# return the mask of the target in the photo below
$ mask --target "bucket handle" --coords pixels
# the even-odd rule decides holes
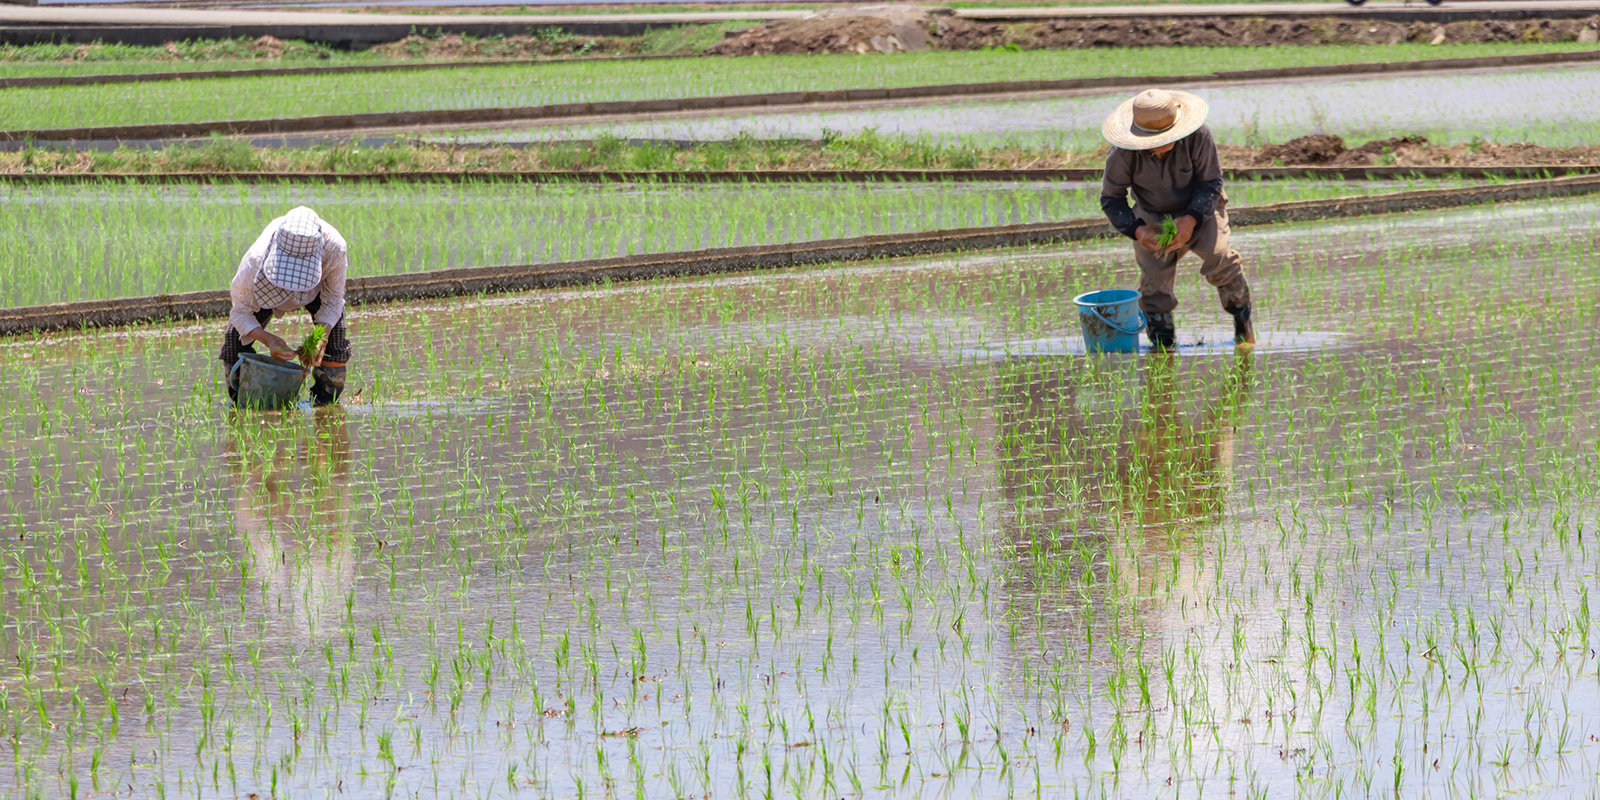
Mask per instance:
[[[245,360],[242,354],[236,360],[234,364],[228,373],[227,378],[228,385],[236,385],[236,376]]]
[[[1135,327],[1131,328],[1125,328],[1104,316],[1098,306],[1088,306],[1087,310],[1094,314],[1098,319],[1109,327],[1125,335],[1136,335],[1145,329],[1147,322],[1145,316],[1142,311],[1138,311],[1140,320],[1139,324]]]

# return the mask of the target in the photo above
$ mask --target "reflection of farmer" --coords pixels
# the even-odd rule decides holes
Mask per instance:
[[[234,522],[237,538],[247,547],[257,579],[262,582],[268,612],[293,620],[293,637],[303,645],[335,625],[347,593],[354,587],[355,563],[348,531],[348,505],[350,458],[347,425],[339,408],[318,412],[314,433],[307,442],[298,419],[281,439],[285,430],[251,426],[234,439],[229,458],[234,480]]]
[[[1219,524],[1231,483],[1234,429],[1250,391],[1251,353],[1244,350],[1232,359],[1180,359],[1170,352],[1105,368],[1085,366],[1082,360],[1032,360],[1007,363],[996,380],[997,474],[1008,511],[999,520],[1019,557],[1005,574],[1004,596],[1019,615],[1037,615],[1043,646],[1073,650],[1088,663],[1116,664],[1122,657],[1086,638],[1085,631],[1113,628],[1143,636],[1156,629],[1185,635],[1189,623],[1177,609],[1204,607],[1219,591],[1205,556],[1204,532]]]
[[[1185,252],[1192,252],[1202,260],[1201,274],[1216,288],[1223,307],[1234,319],[1236,343],[1254,343],[1250,289],[1242,271],[1240,255],[1229,247],[1229,226],[1219,158],[1210,130],[1202,124],[1208,111],[1205,101],[1190,93],[1151,89],[1122,104],[1104,122],[1102,133],[1110,144],[1103,181],[1101,204],[1113,227],[1136,241],[1135,254],[1140,270],[1141,309],[1147,317],[1149,342],[1158,347],[1172,347],[1176,336],[1172,312],[1179,303],[1174,293],[1176,264]],[[1170,217],[1176,225],[1176,235],[1165,247],[1160,242],[1164,220]],[[1131,188],[1134,203],[1130,209],[1128,195]]]
[[[1223,499],[1231,480],[1234,445],[1234,424],[1250,386],[1252,358],[1242,353],[1225,376],[1215,398],[1208,405],[1203,422],[1192,423],[1184,413],[1177,383],[1177,360],[1170,354],[1158,355],[1149,362],[1146,373],[1144,402],[1141,407],[1141,423],[1134,439],[1134,454],[1123,472],[1125,490],[1145,512],[1145,519],[1172,520],[1210,518],[1221,515]]]
[[[272,357],[287,361],[295,358],[294,347],[264,328],[276,312],[286,312],[305,307],[315,322],[329,328],[322,357],[313,362],[311,395],[316,406],[336,402],[345,385],[345,366],[351,352],[344,321],[347,249],[343,236],[303,205],[272,221],[246,253],[231,284],[232,308],[220,358],[230,371],[241,352],[255,352],[250,342],[260,343],[271,351]],[[237,401],[237,386],[229,383],[229,395]]]
[[[1110,511],[1130,514],[1140,525],[1156,525],[1213,518],[1221,512],[1233,458],[1233,427],[1250,388],[1251,356],[1243,352],[1222,376],[1193,376],[1198,382],[1218,384],[1202,415],[1190,414],[1177,385],[1179,360],[1166,353],[1143,363],[1142,398],[1132,403],[1126,393],[1134,387],[1116,375],[1105,375],[1105,387],[1082,383],[1080,371],[1037,370],[1037,365],[1020,364],[1000,376],[1006,397],[998,412],[1001,439],[1012,450],[1002,454],[998,472],[1005,495],[1020,506],[1057,508],[1038,522],[1055,528],[1061,516]],[[1092,395],[1097,388],[1109,388],[1111,409],[1095,409]],[[1224,362],[1194,362],[1197,370]]]

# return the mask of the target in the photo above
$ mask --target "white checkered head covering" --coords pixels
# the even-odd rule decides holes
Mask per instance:
[[[255,281],[257,303],[263,308],[275,307],[289,300],[292,293],[306,292],[320,284],[322,277],[322,258],[325,239],[319,217],[309,208],[302,206],[289,211],[268,247],[264,261]]]

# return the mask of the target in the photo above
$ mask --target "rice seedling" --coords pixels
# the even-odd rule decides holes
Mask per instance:
[[[1205,71],[1574,50],[1586,45],[1570,43],[1525,43],[1244,48],[1100,48],[1085,50],[918,52],[887,58],[852,55],[821,55],[498,66],[389,74],[334,74],[64,87],[13,88],[0,95],[0,109],[10,130],[257,118],[284,96],[296,97],[295,116],[651,99],[755,93],[1126,75],[1172,75],[1193,72],[1195,64],[1206,64]]]
[[[351,320],[363,396],[340,410],[236,415],[224,408],[211,361],[215,325],[181,324],[0,342],[0,496],[6,593],[0,607],[0,720],[13,766],[0,769],[0,793],[17,797],[578,796],[1065,796],[1483,795],[1525,786],[1553,795],[1590,791],[1600,763],[1593,609],[1599,427],[1590,417],[1600,379],[1594,240],[1557,233],[1600,208],[1592,198],[1254,229],[1240,237],[1259,289],[1263,341],[1247,355],[1201,343],[1230,330],[1192,270],[1181,276],[1178,355],[1086,358],[1075,353],[1074,293],[1132,281],[1125,241],[361,309]]]
[[[1437,74],[1375,79],[1332,79],[1303,83],[1212,87],[1203,91],[1212,109],[1206,123],[1220,143],[1244,145],[1287,140],[1316,131],[1338,135],[1352,143],[1419,134],[1434,143],[1525,142],[1558,148],[1600,145],[1590,107],[1565,107],[1530,118],[1522,98],[1553,93],[1595,99],[1598,67],[1573,67],[1557,69],[1488,71],[1470,74]],[[765,139],[818,139],[829,132],[852,135],[869,129],[890,137],[925,137],[937,143],[964,143],[970,146],[1090,150],[1102,144],[1097,128],[1112,103],[1106,94],[1036,99],[970,100],[878,109],[730,115],[700,119],[675,119],[558,126],[532,125],[522,129],[461,131],[439,135],[441,140],[488,141],[534,141],[593,138],[604,133],[624,138],[678,141],[724,141],[742,135]]]
[[[34,187],[0,197],[0,206],[17,209],[0,217],[0,307],[223,288],[262,226],[289,207],[306,203],[350,236],[352,277],[466,267],[568,261],[626,255],[1092,217],[1099,215],[1098,183],[834,185],[830,184],[618,185],[601,187],[507,182],[332,186],[289,183],[200,186],[141,186],[110,183]],[[1229,198],[1236,205],[1460,184],[1456,181],[1375,182],[1309,181],[1238,184]],[[64,260],[76,266],[70,271],[43,267]]]
[[[328,328],[320,324],[313,324],[309,328],[302,342],[296,350],[296,356],[303,366],[308,369],[316,365],[321,358],[323,350],[327,342]]]
[[[1157,240],[1158,244],[1163,248],[1167,247],[1176,239],[1178,232],[1178,228],[1174,218],[1169,216],[1163,218],[1161,224],[1161,230]]]

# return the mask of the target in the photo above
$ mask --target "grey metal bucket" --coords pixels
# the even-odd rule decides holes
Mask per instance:
[[[229,383],[237,386],[237,406],[261,409],[278,409],[296,404],[307,373],[297,363],[280,361],[269,356],[253,353],[241,353],[229,374]]]

